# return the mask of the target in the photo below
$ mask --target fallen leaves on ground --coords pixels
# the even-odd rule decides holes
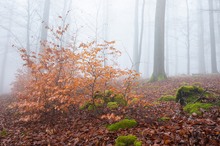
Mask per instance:
[[[120,135],[125,135],[132,134],[137,136],[143,143],[143,145],[219,145],[220,139],[220,107],[214,107],[207,111],[203,111],[203,115],[189,115],[183,112],[181,106],[177,103],[173,102],[154,102],[162,95],[174,95],[177,90],[181,85],[186,84],[192,85],[196,83],[199,84],[206,89],[209,89],[216,93],[220,91],[220,75],[210,75],[208,76],[182,77],[169,78],[168,80],[152,83],[141,81],[141,82],[136,90],[136,92],[144,97],[140,100],[146,104],[137,104],[114,110],[105,109],[98,113],[79,110],[75,108],[65,117],[57,117],[53,124],[48,124],[47,120],[38,122],[23,122],[19,120],[16,111],[7,109],[7,107],[13,100],[10,96],[6,95],[0,98],[0,143],[2,146],[29,145],[70,145],[85,146],[83,145],[94,146],[113,146],[116,138]],[[110,132],[105,128],[109,124],[120,120],[124,118],[134,118],[139,124],[134,128],[121,130],[114,132]],[[158,121],[162,117],[167,117],[171,120],[163,121]]]

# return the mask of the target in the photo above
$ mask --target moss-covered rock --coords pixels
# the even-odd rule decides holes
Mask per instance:
[[[117,102],[108,102],[107,107],[110,109],[115,109],[119,107]]]
[[[161,97],[157,100],[160,101],[176,101],[176,97],[171,95],[166,95]]]
[[[142,142],[137,140],[137,137],[133,135],[128,135],[126,136],[119,136],[116,140],[115,146],[142,146]]]
[[[205,94],[205,90],[203,88],[195,86],[183,86],[179,88],[176,94],[176,102],[178,102],[182,105],[184,106],[188,104],[189,103],[195,102],[201,95],[201,94]]]
[[[199,115],[202,113],[200,109],[202,109],[206,110],[213,106],[212,104],[208,103],[203,103],[197,102],[195,103],[191,103],[186,105],[183,109],[184,111],[190,113],[191,114],[195,113]]]
[[[127,101],[125,100],[123,95],[121,94],[116,94],[114,98],[114,102],[115,102],[119,103],[117,104],[121,106],[126,106],[127,105]]]
[[[116,131],[120,129],[123,129],[135,127],[137,124],[137,122],[133,119],[129,120],[131,119],[125,119],[123,120],[122,120],[113,124],[112,124],[108,126],[107,127],[108,130],[111,131]]]

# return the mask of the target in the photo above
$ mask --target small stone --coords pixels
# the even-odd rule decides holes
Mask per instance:
[[[192,112],[192,116],[196,117],[197,115],[195,112],[193,114]]]

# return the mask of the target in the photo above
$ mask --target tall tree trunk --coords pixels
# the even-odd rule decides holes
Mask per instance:
[[[8,52],[10,47],[11,31],[12,26],[13,22],[11,21],[13,21],[14,9],[14,2],[12,2],[12,5],[10,11],[9,18],[9,22],[7,34],[7,38],[5,47],[3,55],[1,68],[0,77],[0,93],[1,95],[4,91],[5,81],[5,73],[7,72]]]
[[[26,39],[27,39],[26,43],[26,47],[28,55],[30,54],[30,0],[27,0],[27,20],[26,35]]]
[[[41,45],[40,52],[43,52],[44,46],[44,44],[47,40],[49,23],[50,7],[50,0],[45,0],[44,6],[43,19],[41,33]]]
[[[139,36],[139,24],[138,13],[139,15],[138,10],[139,4],[139,0],[135,0],[135,8],[134,23],[134,36],[133,51],[133,69],[137,71],[138,72],[139,72],[138,63],[138,55],[139,57],[138,53],[139,54],[138,50],[139,46],[138,48],[139,44],[138,46]]]
[[[151,26],[150,22],[151,20],[151,16],[150,5],[148,5],[148,10],[147,8],[148,12],[148,25],[147,29],[148,27],[147,31],[148,29],[147,36],[147,40],[148,38],[147,43],[147,50],[148,48],[147,57],[147,77],[150,77],[150,71],[151,67],[150,69],[151,55],[150,56],[151,52],[151,42],[152,44],[151,37]]]
[[[166,0],[157,0],[156,7],[155,24],[155,28],[154,45],[154,64],[153,73],[151,79],[151,81],[156,81],[165,79],[166,77],[164,66],[164,34],[165,18]]]
[[[190,32],[189,28],[190,30],[189,25],[189,7],[188,0],[186,0],[187,14],[187,73],[189,76],[190,72],[190,63],[191,65],[190,60]]]
[[[138,50],[138,56],[137,69],[139,70],[137,70],[139,73],[141,60],[142,48],[143,40],[144,26],[144,21],[145,23],[144,19],[145,15],[144,16],[145,12],[145,0],[143,0],[142,8],[141,17],[141,26],[140,30],[141,28],[140,33],[139,47]]]
[[[208,0],[209,4],[209,20],[210,30],[210,34],[211,50],[211,72],[214,73],[218,73],[217,67],[216,54],[216,47],[215,36],[214,21],[213,6],[213,0]]]
[[[204,43],[204,25],[203,10],[202,12],[203,6],[202,6],[203,4],[201,0],[197,0],[199,8],[199,17],[198,15],[199,21],[198,20],[199,24],[199,42],[198,40],[199,47],[198,51],[199,57],[198,62],[199,60],[198,64],[199,62],[199,73],[203,73],[202,74],[206,73],[205,68],[205,58]]]
[[[170,7],[168,2],[167,1],[167,5],[166,10],[167,8],[166,17],[166,21],[167,19],[166,24],[166,29],[165,33],[166,31],[165,39],[166,37],[165,41],[166,39],[165,43],[166,45],[165,49],[166,55],[165,54],[166,58],[165,56],[166,60],[165,58],[166,62],[166,74],[169,75],[169,31],[168,33],[169,29],[169,20],[170,10],[169,12]]]
[[[108,41],[108,28],[109,14],[109,0],[104,0],[104,4],[103,9],[104,14],[103,17],[104,15],[103,20],[104,25],[103,32],[103,37],[105,41]],[[105,50],[104,49],[103,56],[105,58],[109,57],[107,56],[108,52]],[[108,65],[108,63],[106,59],[104,59],[104,63],[103,61],[104,67]]]

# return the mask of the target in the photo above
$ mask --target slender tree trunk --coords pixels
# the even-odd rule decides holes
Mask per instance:
[[[165,79],[166,77],[164,66],[164,34],[165,18],[166,0],[157,0],[156,7],[155,24],[155,28],[154,45],[154,64],[153,73],[151,79],[151,81],[156,81]]]
[[[49,23],[50,7],[50,0],[45,0],[44,6],[43,19],[41,33],[41,47],[40,52],[43,52],[44,46],[44,44],[47,40]]]
[[[145,12],[145,0],[143,0],[142,8],[141,19],[141,23],[140,38],[139,43],[138,56],[137,69],[139,70],[137,70],[139,73],[141,60],[142,48],[143,40],[144,26],[144,21],[145,23],[144,19],[145,15],[144,16]]]
[[[213,6],[213,0],[208,0],[209,4],[209,20],[210,30],[210,34],[211,50],[211,72],[214,73],[218,73],[217,67],[216,54],[216,47],[215,36],[214,21]]]
[[[135,0],[135,8],[134,23],[134,37],[133,52],[133,69],[137,71],[138,72],[139,72],[138,63],[138,54],[139,54],[138,50],[139,46],[138,48],[139,45],[138,44],[139,36],[138,38],[139,34],[139,25],[138,12],[139,0]]]
[[[166,58],[165,56],[166,60],[165,58],[166,62],[166,74],[169,75],[169,19],[170,11],[169,10],[170,8],[168,4],[169,4],[167,1],[167,5],[166,10],[167,8],[166,17],[166,21],[167,19],[166,24],[166,36],[165,34],[166,42],[165,40],[166,48],[165,46],[166,50],[165,48],[166,54]]]
[[[147,40],[148,38],[147,45],[147,50],[148,48],[147,57],[147,77],[150,77],[150,71],[151,67],[150,69],[151,56],[150,58],[151,50],[151,24],[150,23],[151,19],[151,15],[150,6],[148,6],[148,25],[147,29],[148,27],[147,31],[148,29],[147,36]]]
[[[186,0],[187,14],[187,73],[189,76],[190,72],[190,63],[191,65],[190,60],[190,32],[189,28],[190,30],[189,25],[189,7],[188,0]]]
[[[26,39],[27,39],[26,43],[26,47],[28,55],[30,54],[30,0],[27,0],[27,22],[26,35]]]
[[[103,24],[104,22],[103,37],[106,42],[107,40],[108,42],[108,23],[109,19],[108,21],[109,17],[109,0],[104,0],[104,4],[103,9],[104,14],[103,21],[104,21]],[[105,50],[104,49],[103,56],[105,58],[109,57],[107,55],[108,52]],[[104,59],[104,63],[103,61],[104,65],[104,67],[108,65],[108,63],[106,59]]]
[[[9,22],[7,36],[6,44],[5,47],[3,55],[1,68],[0,77],[0,93],[1,95],[4,91],[5,81],[5,74],[7,71],[6,72],[7,68],[8,52],[10,47],[11,31],[12,26],[13,22],[11,21],[13,21],[14,9],[14,4],[12,1],[12,5],[10,10],[9,19],[10,17]]]
[[[198,0],[199,12],[199,35],[198,33],[199,37],[199,43],[198,41],[199,47],[198,52],[199,56],[199,60],[198,58],[199,64],[199,73],[205,74],[203,73],[207,72],[205,70],[205,58],[204,43],[204,25],[203,10],[202,12],[203,7],[202,4],[203,4],[201,0]]]

